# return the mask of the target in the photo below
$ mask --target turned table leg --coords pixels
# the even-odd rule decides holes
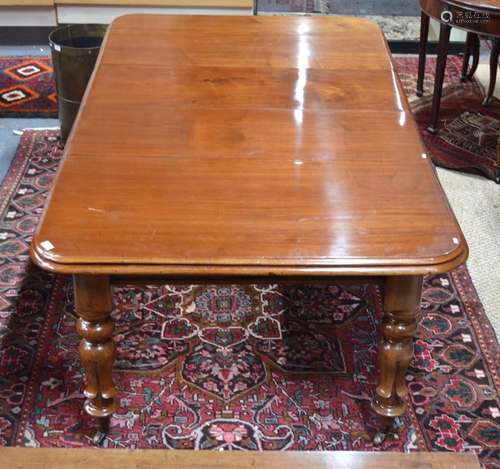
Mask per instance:
[[[431,116],[431,122],[427,130],[431,133],[436,133],[438,129],[440,107],[441,101],[443,84],[445,73],[451,28],[448,24],[440,24],[440,34],[437,60],[436,67]]]
[[[112,378],[112,369],[115,356],[115,345],[111,337],[114,327],[114,323],[110,316],[112,309],[112,301],[109,277],[101,275],[74,275],[74,285],[76,312],[79,318],[76,325],[77,330],[82,338],[79,348],[81,361],[86,373],[86,385],[84,393],[87,398],[83,408],[89,415],[99,418],[106,425],[105,420],[115,412],[118,406],[115,389]]]
[[[413,339],[417,330],[416,313],[419,309],[422,285],[422,276],[400,276],[398,277],[388,277],[385,282],[384,303],[385,314],[383,320],[381,329],[383,338],[379,348],[379,357],[380,376],[372,406],[377,413],[386,417],[396,417],[402,415],[405,410],[404,398],[407,393],[405,378],[406,372],[413,355]]]
[[[428,39],[429,25],[429,21],[430,19],[428,15],[422,11],[421,16],[420,37],[419,52],[418,73],[416,95],[420,97],[423,96],[423,85],[425,73],[426,59],[426,52]]]

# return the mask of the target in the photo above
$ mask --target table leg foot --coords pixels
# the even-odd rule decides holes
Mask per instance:
[[[378,431],[373,440],[374,445],[376,446],[380,446],[385,440],[387,435],[385,432],[381,431]]]
[[[396,417],[405,413],[405,399],[407,392],[405,378],[406,372],[413,355],[413,339],[417,330],[416,313],[420,305],[420,299],[422,284],[422,276],[387,277],[385,284],[384,308],[386,312],[382,324],[382,333],[383,337],[378,354],[380,373],[379,381],[371,407],[380,415],[387,417]]]
[[[402,427],[401,423],[398,418],[392,418],[387,420],[385,428],[377,432],[373,439],[374,446],[379,446],[383,444],[387,439],[398,440],[400,439],[400,428]]]
[[[112,306],[110,285],[108,276],[74,275],[74,281],[76,312],[79,317],[76,326],[78,332],[82,338],[79,348],[81,362],[85,369],[86,379],[86,385],[84,393],[87,398],[84,405],[84,409],[89,415],[99,418],[109,418],[118,408],[117,394],[112,378],[112,371],[115,355],[115,345],[111,337],[114,327],[114,323],[110,316]]]
[[[493,99],[492,96],[486,96],[482,102],[482,106],[488,106],[492,103]]]
[[[110,421],[110,417],[101,417],[103,418],[98,418],[99,427],[96,432],[94,436],[93,441],[94,446],[102,446],[109,433]]]

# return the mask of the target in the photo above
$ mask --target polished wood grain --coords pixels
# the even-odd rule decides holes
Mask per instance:
[[[372,407],[380,414],[391,418],[404,413],[404,375],[411,358],[422,275],[448,271],[465,261],[468,250],[420,138],[379,27],[369,21],[351,18],[289,17],[188,17],[135,15],[119,18],[110,27],[72,134],[46,210],[32,245],[31,256],[41,268],[74,275],[81,357],[87,376],[85,411],[98,418],[108,417],[116,408],[117,400],[112,378],[113,357],[110,282],[152,274],[172,282],[334,281],[333,276],[355,277],[368,276],[384,286],[387,310],[380,353],[381,378]]]
[[[467,248],[462,236],[422,146],[379,28],[373,23],[358,19],[253,17],[186,17],[138,15],[122,17],[112,24],[92,82],[66,153],[50,202],[33,245],[36,259],[52,270],[84,272],[90,264],[97,273],[118,273],[127,266],[153,266],[165,275],[183,266],[198,266],[223,274],[227,266],[242,267],[244,274],[273,272],[277,266],[320,268],[333,274],[336,268],[359,273],[359,267],[385,266],[398,274],[411,265],[414,273],[424,273],[447,262],[458,264]],[[42,247],[49,240],[51,249]]]
[[[205,469],[242,469],[259,467],[267,469],[296,469],[313,468],[317,469],[338,468],[361,469],[399,469],[403,467],[407,469],[479,469],[478,458],[472,453],[455,454],[451,453],[429,453],[423,452],[407,454],[397,453],[377,453],[341,451],[337,452],[318,452],[274,451],[254,452],[232,451],[218,452],[206,451],[146,450],[82,449],[0,448],[0,459],[8,469],[43,469],[47,467],[63,467],[67,469],[86,469],[90,467],[97,469],[123,469],[124,467],[132,469],[163,468],[178,469],[182,468]]]

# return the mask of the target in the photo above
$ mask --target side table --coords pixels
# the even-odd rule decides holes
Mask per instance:
[[[437,133],[438,127],[440,106],[451,28],[455,27],[468,31],[462,75],[462,79],[471,78],[477,67],[479,56],[479,40],[478,35],[485,35],[493,39],[493,48],[490,58],[490,82],[488,92],[482,104],[487,105],[491,103],[495,86],[500,48],[500,0],[420,0],[421,12],[421,24],[417,92],[417,96],[422,96],[426,54],[430,16],[440,22],[440,32],[433,97],[431,119],[428,129],[430,133]],[[471,52],[474,58],[471,70],[467,74],[468,64]]]

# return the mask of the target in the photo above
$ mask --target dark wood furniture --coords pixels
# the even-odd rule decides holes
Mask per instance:
[[[52,194],[31,248],[32,259],[42,268],[56,272],[73,274],[81,356],[87,375],[85,410],[94,417],[109,417],[118,407],[112,373],[114,355],[111,283],[146,277],[148,282],[326,282],[379,281],[384,285],[386,310],[380,349],[380,379],[372,406],[379,414],[393,418],[404,413],[406,390],[404,377],[412,355],[423,275],[451,270],[466,260],[468,248],[421,142],[382,33],[376,24],[362,19],[321,17],[235,17],[135,15],[117,19],[108,31],[96,69],[68,143]]]
[[[406,454],[402,453],[376,453],[343,451],[333,452],[263,451],[259,452],[231,451],[216,452],[212,451],[165,450],[87,449],[18,448],[0,448],[0,460],[7,469],[44,469],[48,467],[71,469],[124,469],[164,468],[175,469],[187,468],[192,469],[247,469],[259,467],[267,469],[281,469],[285,467],[289,469],[318,468],[383,469],[479,469],[478,458],[472,453],[459,454],[439,452],[427,453],[423,452]]]
[[[488,92],[482,104],[490,105],[495,87],[500,49],[500,0],[420,0],[421,12],[421,23],[417,95],[422,97],[425,69],[426,49],[428,36],[430,16],[440,22],[440,32],[432,107],[431,120],[427,131],[434,133],[438,132],[439,114],[451,27],[457,27],[468,32],[467,36],[462,75],[462,79],[471,79],[477,68],[479,59],[479,41],[478,34],[491,37],[493,41],[493,49],[490,56],[490,82]],[[473,57],[473,63],[470,71],[467,70],[471,54]]]

